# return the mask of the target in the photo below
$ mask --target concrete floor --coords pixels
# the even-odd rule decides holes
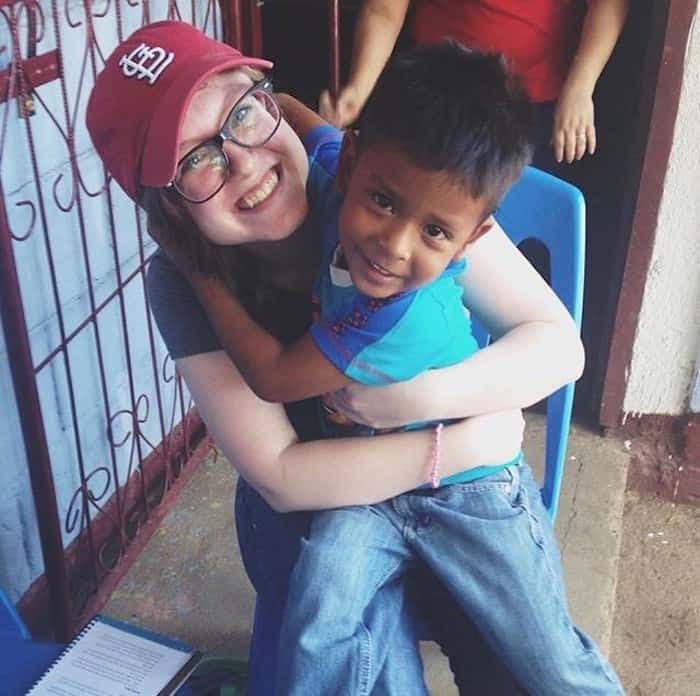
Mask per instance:
[[[235,480],[230,465],[221,457],[209,457],[202,465],[138,559],[113,594],[104,612],[184,640],[211,652],[246,656],[255,596],[243,570],[233,534],[232,503]],[[610,652],[625,495],[624,491],[629,455],[623,443],[600,436],[580,427],[572,428],[567,467],[557,524],[574,620],[598,641],[605,653]],[[432,694],[450,696],[456,693],[443,657],[433,644],[423,644],[425,665]],[[544,433],[542,417],[529,417],[526,450],[536,469]],[[638,696],[666,693],[639,690]]]
[[[700,696],[698,669],[700,663],[700,512],[700,507],[670,504],[627,492],[624,510],[622,543],[618,567],[618,588],[616,596],[612,643],[612,657],[630,696]]]

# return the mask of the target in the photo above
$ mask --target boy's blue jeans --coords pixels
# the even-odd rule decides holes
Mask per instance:
[[[527,465],[508,469],[478,481],[407,493],[376,506],[356,506],[314,514],[309,539],[303,540],[300,554],[291,578],[280,641],[278,695],[353,694],[385,693],[380,684],[373,690],[400,626],[404,593],[402,579],[415,558],[421,559],[448,589],[527,692],[539,696],[623,694],[616,675],[589,638],[572,624],[567,607],[559,556],[550,519],[541,502],[540,491]],[[393,693],[424,693],[422,681],[410,691]],[[381,618],[385,609],[394,616]]]
[[[390,584],[380,592],[365,618],[374,636],[381,636],[387,657],[372,694],[376,696],[422,696],[427,693],[423,679],[415,617],[419,615],[424,623],[422,639],[426,639],[425,628],[430,637],[438,642],[448,657],[460,694],[472,696],[517,696],[523,693],[511,675],[487,645],[469,617],[463,613],[443,587],[420,563],[410,574],[408,600]],[[278,513],[271,509],[256,491],[243,480],[239,479],[236,494],[235,517],[240,550],[248,575],[264,608],[266,635],[256,636],[252,646],[248,690],[249,696],[271,696],[276,681],[278,633],[276,629],[282,622],[291,571],[298,557],[301,537],[308,535],[311,513]],[[391,636],[386,621],[395,626],[398,617],[399,625]],[[344,680],[336,688],[343,694],[345,684]]]

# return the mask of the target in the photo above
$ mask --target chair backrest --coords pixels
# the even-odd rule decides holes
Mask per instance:
[[[539,240],[549,252],[551,286],[570,313],[580,330],[581,324],[584,275],[585,243],[585,204],[581,192],[573,186],[553,176],[529,166],[505,197],[496,215],[498,222],[516,246],[529,239]],[[545,474],[542,491],[543,501],[552,518],[556,516],[564,467],[574,394],[574,383],[561,388],[547,399],[547,413],[545,463]],[[475,336],[483,347],[488,341],[488,333],[475,317],[473,322]]]

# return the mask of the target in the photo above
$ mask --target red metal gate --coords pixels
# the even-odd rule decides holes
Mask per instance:
[[[208,441],[202,425],[154,329],[145,298],[144,271],[154,247],[146,235],[142,215],[109,179],[91,149],[84,123],[84,107],[96,73],[117,43],[140,25],[167,18],[190,21],[209,33],[258,54],[261,48],[258,4],[246,1],[108,0],[100,1],[0,0],[0,56],[6,69],[0,71],[0,302],[3,327],[38,521],[45,570],[19,603],[21,610],[36,632],[50,616],[50,629],[59,640],[67,640],[102,605],[206,450]]]

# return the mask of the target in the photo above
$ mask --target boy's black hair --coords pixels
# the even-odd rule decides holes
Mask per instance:
[[[455,41],[445,41],[437,45],[417,47],[399,54],[387,64],[365,106],[359,122],[359,147],[381,143],[394,144],[417,165],[432,171],[445,171],[448,176],[463,184],[473,199],[484,199],[488,213],[493,212],[501,198],[531,159],[533,124],[531,106],[518,78],[513,74],[502,55],[467,49]]]

